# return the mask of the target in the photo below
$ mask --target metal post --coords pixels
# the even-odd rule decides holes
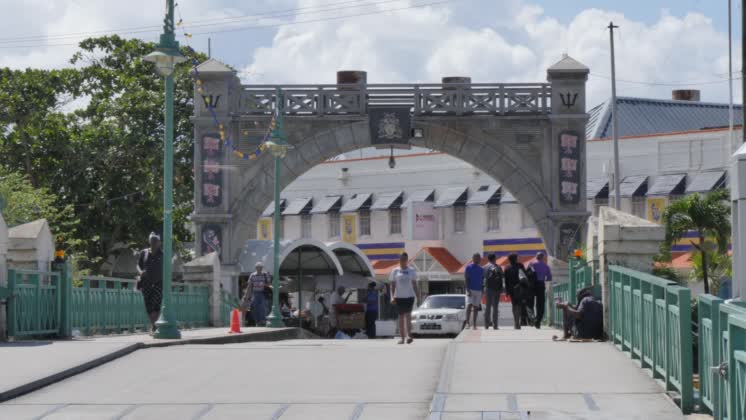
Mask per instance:
[[[732,0],[728,0],[728,65],[729,95],[729,126],[728,137],[731,148],[733,141],[734,121],[733,91],[733,80],[732,57]]]
[[[161,312],[156,324],[155,338],[170,339],[182,338],[172,310],[171,302],[172,250],[172,222],[173,200],[173,132],[174,128],[173,119],[173,102],[174,90],[173,73],[165,75],[165,113],[164,157],[163,228],[163,294]],[[173,29],[174,25],[174,0],[167,0],[167,15],[164,27],[164,35],[161,40],[161,44],[174,39]]]
[[[746,7],[741,6],[742,16],[742,43],[741,45],[742,63],[746,63],[746,46],[743,44],[746,43]],[[746,98],[746,66],[742,66],[741,74],[742,80],[742,103]],[[746,128],[746,107],[742,107],[743,116],[745,117],[742,125]],[[746,142],[746,130],[742,128],[742,134],[743,142]]]
[[[274,173],[275,177],[274,182],[274,201],[273,228],[274,232],[273,237],[274,244],[273,249],[273,272],[272,285],[273,289],[272,298],[272,312],[268,317],[269,327],[276,328],[284,327],[279,309],[279,281],[280,263],[279,259],[280,249],[280,189],[281,164],[280,157],[275,155],[274,160],[275,169]]]
[[[613,24],[611,21],[609,25],[610,33],[611,69],[611,82],[612,96],[611,101],[612,123],[612,127],[614,166],[614,177],[613,181],[614,187],[614,207],[616,210],[620,210],[619,169],[619,148],[617,119],[616,96],[615,60],[614,43],[614,29],[619,27]]]
[[[299,323],[298,327],[302,329],[302,280],[303,276],[302,257],[302,247],[298,248],[299,252],[299,263],[298,286],[298,312],[299,310],[298,319]]]

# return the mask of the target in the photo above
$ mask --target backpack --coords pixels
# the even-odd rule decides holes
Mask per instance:
[[[503,274],[502,270],[499,266],[495,265],[493,267],[489,267],[487,271],[488,271],[488,276],[486,280],[486,284],[487,288],[493,288],[490,287],[492,283],[496,283],[497,287],[497,290],[504,290],[503,279]]]

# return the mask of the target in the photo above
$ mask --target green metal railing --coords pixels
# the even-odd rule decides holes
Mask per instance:
[[[611,265],[609,269],[610,297],[610,336],[617,347],[639,363],[643,369],[650,369],[653,377],[664,381],[667,391],[677,391],[681,397],[681,409],[686,414],[690,413],[693,407],[693,361],[692,357],[693,340],[691,330],[691,294],[690,290],[675,283],[655,276],[618,266]]]
[[[230,326],[230,319],[232,310],[238,308],[240,305],[238,298],[234,295],[221,289],[221,306],[220,310],[222,326]]]
[[[571,293],[569,303],[578,304],[576,300],[577,293],[582,289],[593,285],[593,273],[591,268],[585,260],[575,258],[570,260],[569,265],[569,277],[570,291]]]
[[[555,306],[557,301],[566,302],[570,302],[571,297],[570,288],[570,283],[565,282],[561,283],[552,284],[546,296],[546,313],[551,314],[551,318],[547,318],[547,322],[552,319],[551,325],[562,330],[563,326],[563,311]]]
[[[62,263],[54,272],[27,270],[9,270],[8,292],[8,335],[12,337],[25,337],[51,335],[70,337],[75,331],[82,335],[133,333],[139,330],[146,330],[151,322],[145,312],[142,294],[136,287],[136,280],[96,276],[85,276],[79,279],[77,287],[73,287],[73,282],[68,267]],[[210,326],[211,288],[204,284],[173,283],[172,288],[172,299],[173,309],[181,328]],[[237,298],[221,290],[221,314],[227,318],[231,309],[238,306]]]
[[[699,338],[700,356],[700,394],[703,408],[712,413],[716,420],[728,419],[746,420],[746,411],[744,407],[746,400],[746,302],[737,302],[725,303],[722,299],[709,295],[701,295],[698,299],[698,317],[700,328]],[[710,372],[714,368],[715,372]]]
[[[16,270],[10,269],[8,273],[8,288],[9,292],[7,312],[8,332],[9,336],[17,337],[56,334],[60,327],[61,294],[59,293],[60,273],[31,270]]]

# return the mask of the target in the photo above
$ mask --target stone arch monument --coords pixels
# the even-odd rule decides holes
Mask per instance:
[[[357,149],[374,146],[397,147],[422,146],[443,152],[465,161],[497,180],[516,197],[534,219],[549,252],[561,259],[566,259],[567,242],[580,237],[587,217],[585,190],[586,175],[585,160],[586,88],[588,68],[567,55],[547,70],[548,83],[520,84],[472,84],[469,78],[444,78],[441,84],[403,85],[367,85],[365,72],[339,72],[337,85],[241,85],[234,71],[217,61],[209,60],[198,67],[201,83],[195,93],[195,206],[192,219],[195,224],[199,253],[218,251],[225,265],[235,263],[244,243],[256,237],[256,226],[262,212],[273,200],[273,158],[268,154],[249,159],[244,154],[256,149],[274,113],[278,87],[283,93],[283,128],[294,147],[282,161],[282,189],[313,167],[333,157]],[[220,125],[231,144],[220,141]]]

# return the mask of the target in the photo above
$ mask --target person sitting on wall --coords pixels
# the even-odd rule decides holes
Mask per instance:
[[[580,341],[603,340],[603,308],[602,304],[593,298],[591,286],[579,291],[577,297],[579,304],[574,306],[568,302],[557,302],[556,307],[563,310],[563,338],[558,340],[556,336],[552,337],[556,341],[565,341],[569,339],[572,341]]]

